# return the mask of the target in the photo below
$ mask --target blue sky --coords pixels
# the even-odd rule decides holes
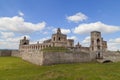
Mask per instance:
[[[116,50],[120,49],[120,22],[120,0],[0,0],[0,48],[3,49],[16,49],[18,48],[19,40],[20,39],[25,35],[31,40],[31,43],[34,43],[38,41],[42,42],[43,40],[51,38],[51,34],[56,32],[54,31],[59,27],[61,28],[63,33],[68,35],[68,38],[71,38],[75,40],[75,44],[79,41],[83,46],[89,46],[90,38],[90,32],[94,30],[97,30],[102,32],[102,37],[103,35],[104,40],[108,41],[108,49],[111,50]]]

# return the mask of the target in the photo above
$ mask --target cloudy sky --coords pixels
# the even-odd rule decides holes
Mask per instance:
[[[58,27],[61,28],[61,29],[63,33],[68,35],[68,38],[74,39],[75,41],[75,45],[78,41],[84,46],[89,46],[90,38],[90,32],[94,30],[100,31],[102,32],[102,36],[108,43],[108,49],[111,50],[120,50],[120,0],[0,0],[0,49],[18,49],[19,41],[24,36],[28,36],[26,37],[30,39],[31,43],[35,43],[38,41],[42,42],[44,40],[51,38],[51,34],[56,32],[55,31]]]

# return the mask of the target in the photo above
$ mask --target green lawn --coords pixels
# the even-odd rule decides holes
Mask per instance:
[[[61,64],[49,66],[37,66],[33,64],[31,64],[27,62],[22,60],[22,59],[14,57],[0,57],[0,80],[119,80],[120,78],[120,62],[116,63],[109,63],[103,64],[92,62],[94,63],[85,63],[69,64]]]

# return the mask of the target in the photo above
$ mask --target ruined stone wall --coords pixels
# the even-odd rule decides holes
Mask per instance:
[[[18,50],[0,50],[0,56],[10,56],[21,57],[21,56]]]
[[[49,52],[45,53],[47,52],[42,52],[39,50],[33,50],[29,51],[25,50],[27,51],[21,52],[22,56],[22,60],[23,59],[30,62],[34,64],[41,65],[49,65],[53,64],[66,63],[71,63],[86,62],[90,62],[91,61],[90,56],[90,54],[86,53],[81,53],[83,52],[79,53],[70,53],[56,52]]]
[[[11,52],[11,56],[17,57],[21,57],[21,55],[19,51],[20,50],[12,50]]]
[[[25,60],[34,64],[38,65],[42,65],[43,63],[43,53],[39,50],[33,50],[27,51],[27,50],[23,52],[21,52],[19,53],[23,55],[21,56],[23,60]]]
[[[56,64],[65,63],[73,63],[86,62],[90,62],[91,61],[90,56],[88,53],[66,53],[58,52],[54,53],[50,52],[52,53],[43,53],[43,64],[46,65]]]
[[[11,56],[11,50],[0,50],[0,56]]]
[[[120,52],[112,51],[106,51],[108,52],[104,52],[103,55],[104,59],[114,61],[112,62],[116,62],[120,61]]]

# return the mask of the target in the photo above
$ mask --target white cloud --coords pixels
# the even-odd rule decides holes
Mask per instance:
[[[6,37],[6,39],[0,39],[0,49],[18,49],[19,47],[19,43],[20,39],[24,39],[22,38],[25,36],[28,38],[26,39],[30,39],[30,36],[28,35],[26,35],[18,37]]]
[[[61,29],[61,31],[63,34],[67,34],[71,32],[70,29]]]
[[[14,37],[16,35],[12,32],[0,32],[1,36],[1,38],[6,38],[4,39]]]
[[[75,13],[77,14],[71,16],[67,16],[66,19],[69,21],[75,22],[76,23],[80,21],[86,20],[88,17],[84,14],[80,12],[79,13]]]
[[[74,33],[79,34],[90,33],[92,31],[100,31],[104,33],[110,33],[115,32],[120,30],[119,26],[108,25],[101,22],[94,22],[96,23],[82,24],[81,24],[74,29]]]
[[[24,16],[24,13],[20,11],[18,12],[19,16]]]
[[[72,39],[77,40],[77,37],[76,36],[72,36],[67,38],[68,39]]]
[[[40,44],[41,43],[46,40],[50,39],[50,37],[46,37],[46,38],[39,39]]]
[[[90,36],[89,36],[85,37],[86,38],[82,41],[82,45],[85,46],[89,47],[90,45]]]
[[[24,33],[30,33],[35,31],[39,31],[45,28],[46,24],[45,22],[38,23],[36,24],[29,22],[25,22],[23,18],[24,17],[15,16],[13,17],[1,17],[0,20],[0,31],[7,31],[11,32]]]
[[[110,39],[109,42],[114,43],[120,43],[120,38],[115,38],[117,39]]]
[[[114,50],[112,51],[120,50],[120,38],[116,38],[114,39],[110,39],[108,42],[108,50]]]
[[[39,43],[44,43],[42,42],[51,38],[49,37],[44,37],[46,38],[42,38],[40,39],[35,41],[31,41],[30,44],[36,44],[39,40]]]
[[[61,29],[61,31],[63,34],[67,34],[71,32],[71,30],[69,29]],[[57,30],[58,29],[53,29],[52,32],[53,30],[56,34]]]

